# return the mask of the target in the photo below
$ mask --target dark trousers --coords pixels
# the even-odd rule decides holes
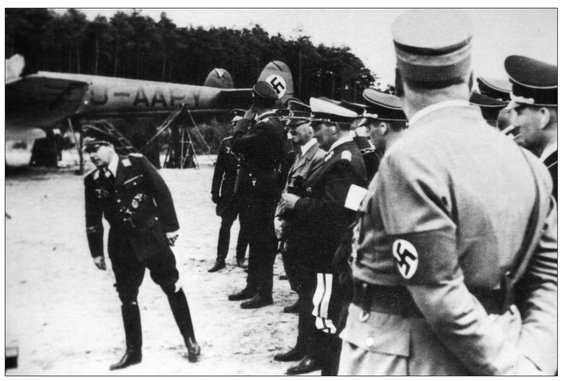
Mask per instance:
[[[281,252],[282,256],[284,269],[287,276],[289,284],[291,289],[296,292],[301,296],[300,289],[302,287],[302,283],[308,281],[304,279],[307,275],[304,267],[300,264],[298,255],[300,254],[294,251],[286,244]]]
[[[108,251],[116,281],[115,286],[122,304],[122,311],[128,346],[141,347],[141,326],[137,301],[138,292],[143,280],[146,268],[149,269],[152,280],[161,287],[168,299],[175,320],[184,339],[192,338],[195,342],[195,335],[190,312],[185,294],[181,288],[177,286],[179,276],[174,255],[169,247],[163,247],[162,251],[154,254],[144,261],[139,261],[125,232],[111,229],[109,234]]]
[[[133,302],[137,300],[138,292],[144,278],[146,268],[150,271],[150,275],[153,281],[162,288],[165,294],[174,293],[175,289],[175,285],[179,278],[179,274],[177,269],[174,255],[169,247],[163,248],[162,252],[156,253],[145,261],[140,262],[137,258],[130,242],[125,232],[111,229],[109,234],[108,245],[108,251],[109,255],[116,280],[115,286],[120,299],[124,304]]]
[[[337,375],[341,348],[341,340],[338,335],[338,324],[342,309],[343,299],[343,292],[337,275],[328,273],[317,273],[315,282],[313,314],[315,328],[312,337],[308,352],[311,357],[317,359],[322,365],[322,375]]]
[[[228,253],[230,241],[230,234],[231,228],[239,213],[239,208],[236,204],[225,209],[221,216],[221,223],[218,240],[217,251],[217,259],[218,261],[226,259]],[[236,247],[236,255],[237,259],[244,259],[245,257],[248,241],[247,233],[244,228],[243,224],[241,224]]]
[[[240,211],[240,220],[241,226],[247,234],[250,248],[246,289],[251,292],[255,292],[267,297],[271,297],[273,285],[273,266],[277,248],[277,240],[274,229],[274,216],[277,200],[266,200],[254,197],[243,200],[242,207]]]

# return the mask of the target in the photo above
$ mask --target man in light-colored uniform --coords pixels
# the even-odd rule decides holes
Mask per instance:
[[[420,375],[554,374],[557,366],[557,284],[556,205],[550,195],[552,187],[549,174],[541,162],[487,125],[477,108],[469,105],[471,32],[464,14],[451,10],[417,10],[402,14],[393,24],[393,34],[397,57],[397,85],[410,126],[387,152],[362,204],[353,240],[352,264],[355,292],[344,331],[339,374]]]

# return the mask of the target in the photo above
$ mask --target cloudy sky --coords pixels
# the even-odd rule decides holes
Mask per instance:
[[[393,83],[395,60],[391,35],[391,25],[396,16],[405,10],[398,9],[354,9],[350,8],[332,9],[252,9],[168,9],[144,8],[142,13],[158,20],[162,11],[180,27],[190,26],[217,27],[221,26],[238,28],[247,27],[259,24],[271,34],[279,33],[287,37],[297,37],[301,34],[310,36],[314,44],[323,43],[330,46],[349,46],[368,68],[381,77],[385,83]],[[557,63],[557,9],[493,9],[467,9],[474,28],[474,44],[473,63],[475,73],[493,79],[505,79],[503,61],[508,55],[517,54],[525,55],[552,63]],[[91,19],[100,14],[109,17],[115,13],[117,9],[91,9],[78,8]],[[132,9],[121,9],[130,13]]]

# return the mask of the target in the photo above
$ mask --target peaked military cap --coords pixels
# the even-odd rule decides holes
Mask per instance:
[[[312,116],[312,122],[350,123],[360,116],[357,113],[330,101],[312,97],[310,99],[310,104]]]
[[[480,93],[489,97],[503,101],[509,101],[511,92],[511,85],[509,81],[493,80],[489,80],[481,76],[477,76],[477,83]]]
[[[401,100],[397,96],[380,92],[374,89],[365,89],[363,92],[363,96],[370,106],[366,111],[365,118],[370,119],[377,119],[385,121],[407,121],[407,118],[402,108]]]
[[[264,81],[258,81],[252,88],[254,97],[268,101],[274,102],[278,100],[278,96],[276,92],[273,88],[268,82]]]
[[[512,85],[511,101],[508,107],[515,108],[523,105],[540,106],[557,106],[558,76],[557,66],[543,62],[524,56],[513,55],[506,58],[505,63],[505,69],[509,76],[509,79]]]
[[[397,58],[397,68],[405,79],[423,82],[442,82],[460,77],[470,72],[471,66],[471,49],[472,31],[469,21],[462,11],[442,9],[420,9],[406,12],[397,17],[392,26],[392,32]]]
[[[508,102],[506,101],[501,101],[479,93],[475,91],[470,95],[470,103],[479,106],[483,115],[484,119],[489,120],[497,120],[498,115],[501,110],[507,106]]]
[[[349,102],[349,101],[344,100],[340,102],[340,105],[359,114],[363,114],[363,113],[369,106],[367,105],[353,102]],[[363,115],[358,115],[361,116]]]
[[[94,126],[85,126],[84,130],[83,151],[87,152],[92,152],[96,150],[101,146],[107,146],[111,144],[116,144],[116,138],[110,134]]]
[[[310,106],[306,104],[295,98],[292,98],[287,101],[287,109],[293,111],[298,111],[310,113],[312,111],[311,110]]]

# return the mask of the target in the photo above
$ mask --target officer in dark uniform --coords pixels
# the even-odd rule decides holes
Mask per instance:
[[[281,193],[278,167],[283,157],[283,147],[286,136],[283,125],[273,108],[278,96],[270,84],[261,80],[253,86],[253,104],[237,124],[232,141],[232,148],[235,153],[242,155],[242,161],[235,187],[235,192],[241,200],[240,223],[247,232],[250,246],[247,283],[243,290],[228,297],[230,301],[249,299],[241,304],[241,308],[257,308],[272,304],[273,266],[277,248],[277,240],[274,229],[274,219],[275,209]]]
[[[489,125],[497,128],[498,115],[508,104],[508,102],[495,99],[477,92],[473,91],[470,97],[470,103],[479,107],[481,111],[483,117]]]
[[[364,89],[363,96],[368,103],[368,107],[363,114],[364,118],[359,122],[359,128],[365,126],[368,130],[371,142],[374,145],[376,154],[378,158],[378,165],[386,150],[391,146],[407,127],[407,119],[401,105],[401,102],[397,96],[380,92],[373,89]]]
[[[240,158],[232,151],[232,137],[227,137],[222,141],[215,166],[212,182],[212,200],[216,205],[216,214],[221,217],[221,224],[219,232],[216,264],[207,272],[216,272],[226,267],[225,260],[229,249],[230,235],[230,230],[239,213],[239,201],[237,197],[234,193],[235,184],[240,164]],[[245,267],[245,254],[248,243],[245,230],[241,227],[237,241],[236,252],[236,257],[238,266]],[[243,117],[244,110],[237,109],[233,111],[234,116],[232,122],[234,124]]]
[[[309,296],[310,307],[300,310],[299,320],[316,327],[313,331],[307,354],[297,366],[288,369],[287,374],[299,374],[321,369],[323,375],[336,375],[340,348],[340,340],[336,334],[336,325],[341,309],[342,293],[336,271],[332,264],[334,254],[344,233],[353,220],[367,183],[366,169],[360,152],[353,139],[353,134],[350,130],[351,122],[359,116],[351,110],[317,98],[311,98],[312,124],[319,146],[327,151],[323,161],[311,169],[304,185],[305,193],[301,196],[289,193],[282,193],[281,211],[285,211],[292,220],[293,234],[288,250],[294,251],[301,260],[302,266],[310,272],[309,282],[303,281],[304,293]]]
[[[358,118],[351,123],[351,128],[354,132],[353,140],[357,145],[361,153],[367,171],[368,181],[370,181],[377,171],[380,159],[381,158],[376,150],[374,145],[370,140],[368,130],[364,125],[359,123],[363,121],[361,115],[358,115]],[[349,109],[358,114],[362,114],[366,110],[366,105],[346,101],[342,100],[339,105]]]
[[[85,177],[86,230],[90,251],[96,266],[102,270],[106,269],[104,257],[102,216],[111,224],[108,239],[108,255],[111,261],[116,280],[115,286],[122,304],[122,312],[126,342],[126,352],[119,362],[111,366],[110,370],[121,369],[142,361],[142,339],[140,313],[137,301],[137,295],[147,267],[150,271],[151,279],[161,287],[167,296],[175,319],[188,349],[188,359],[192,362],[196,361],[200,352],[200,348],[196,341],[190,313],[186,297],[179,283],[179,274],[177,270],[174,255],[169,246],[174,245],[179,227],[170,191],[157,171],[144,156],[137,154],[121,156],[116,153],[110,137],[96,130],[88,130],[84,143],[84,148],[97,168]]]
[[[505,61],[505,67],[512,85],[511,101],[508,107],[516,112],[513,122],[519,133],[515,140],[520,145],[528,149],[541,159],[550,172],[553,182],[553,196],[557,199],[558,188],[557,183],[557,135],[558,113],[557,106],[558,84],[558,71],[556,66],[523,56],[509,56]]]

